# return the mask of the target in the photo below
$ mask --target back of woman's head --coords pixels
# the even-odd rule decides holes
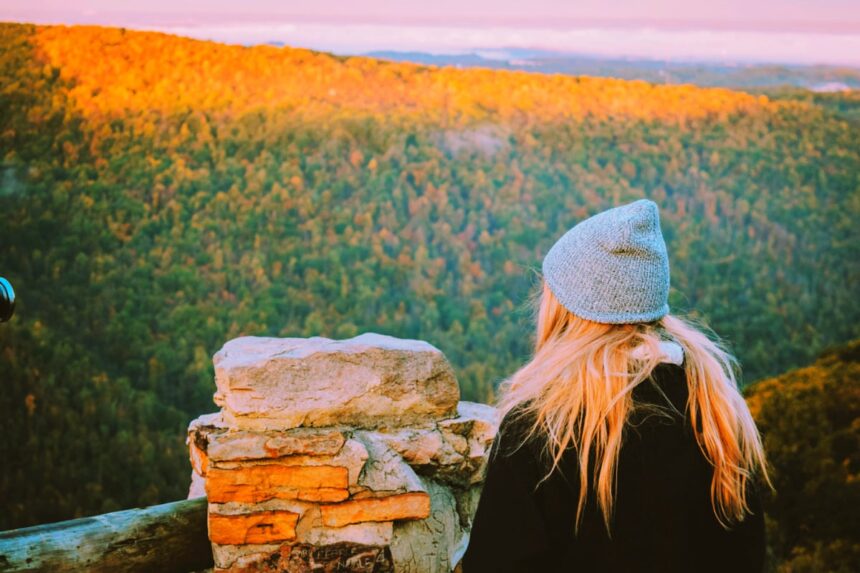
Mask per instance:
[[[689,321],[668,313],[668,260],[660,229],[656,205],[646,199],[598,214],[576,226],[557,242],[544,259],[543,281],[533,300],[536,313],[535,356],[500,386],[498,405],[502,416],[522,417],[530,422],[524,439],[539,438],[553,463],[547,477],[557,468],[566,449],[574,447],[579,461],[580,487],[576,524],[580,524],[590,486],[594,491],[606,525],[610,529],[618,458],[629,416],[634,407],[633,389],[647,379],[664,354],[661,341],[672,340],[682,349],[688,394],[687,415],[701,450],[714,468],[710,494],[716,518],[726,527],[743,519],[748,509],[746,495],[748,482],[756,473],[768,480],[760,437],[737,385],[735,360],[720,343]]]

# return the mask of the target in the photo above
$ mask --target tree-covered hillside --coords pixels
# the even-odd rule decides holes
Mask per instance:
[[[860,570],[860,457],[860,339],[846,345],[826,351],[813,364],[749,386],[747,401],[763,435],[773,475],[775,491],[766,506],[769,539],[777,571],[788,573],[815,573],[819,572],[850,573]]]
[[[243,334],[348,337],[367,330],[429,340],[452,359],[466,399],[489,400],[495,384],[528,358],[532,328],[525,303],[544,252],[571,225],[600,210],[644,196],[658,201],[671,259],[673,312],[694,312],[727,339],[741,358],[747,382],[809,362],[823,347],[860,336],[860,246],[856,222],[860,213],[860,143],[855,116],[814,100],[776,99],[734,91],[516,72],[432,68],[268,46],[230,46],[157,34],[91,27],[41,27],[0,24],[0,273],[13,281],[20,299],[16,318],[0,327],[0,453],[1,527],[6,528],[183,497],[188,481],[183,427],[194,415],[213,410],[211,356],[226,340]]]

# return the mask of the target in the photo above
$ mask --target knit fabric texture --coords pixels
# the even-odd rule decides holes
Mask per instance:
[[[654,321],[669,313],[668,296],[670,280],[667,250],[661,231],[657,204],[645,198],[630,203],[604,211],[582,221],[565,233],[549,250],[542,263],[543,276],[553,294],[566,309],[583,318],[597,322],[614,324]]]

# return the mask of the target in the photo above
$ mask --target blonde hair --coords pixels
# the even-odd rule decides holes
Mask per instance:
[[[714,468],[710,492],[712,507],[720,524],[727,529],[750,511],[747,502],[747,483],[758,471],[770,485],[761,438],[738,387],[736,377],[737,361],[720,343],[708,337],[689,321],[670,314],[655,322],[627,324],[602,324],[582,318],[563,308],[544,281],[531,303],[536,307],[536,336],[534,357],[499,386],[499,416],[526,417],[530,423],[523,442],[538,434],[553,464],[544,480],[557,468],[565,450],[573,445],[579,458],[580,489],[574,532],[579,530],[589,487],[589,460],[593,459],[594,490],[608,533],[613,509],[617,462],[629,413],[634,406],[631,391],[647,378],[660,359],[659,345],[660,339],[674,339],[682,348],[689,395],[688,403],[689,419],[701,451]],[[640,345],[646,346],[646,359],[631,357],[631,350]]]

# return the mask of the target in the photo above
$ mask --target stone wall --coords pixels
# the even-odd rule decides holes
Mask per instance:
[[[189,427],[188,442],[193,470],[190,497],[208,495],[208,526],[217,571],[338,571],[450,573],[462,556],[481,487],[488,451],[497,430],[496,411],[487,405],[459,401],[459,389],[451,366],[440,351],[426,342],[367,333],[348,340],[244,337],[228,342],[214,357],[219,412],[199,417]]]

